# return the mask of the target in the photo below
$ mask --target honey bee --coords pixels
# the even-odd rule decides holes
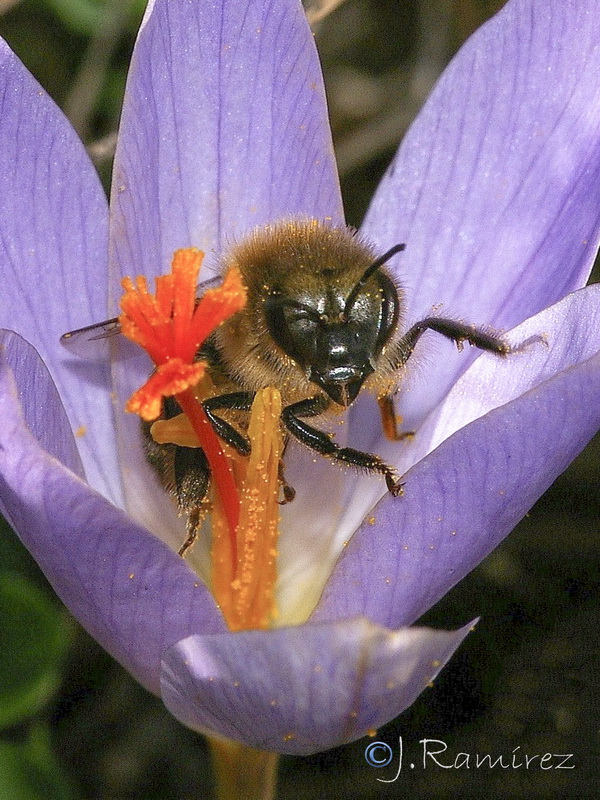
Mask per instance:
[[[196,356],[209,364],[208,371],[217,393],[202,403],[217,434],[242,455],[249,455],[250,447],[243,424],[237,426],[223,417],[232,413],[238,421],[250,408],[256,391],[274,385],[281,391],[283,408],[281,419],[284,433],[323,456],[346,465],[382,475],[391,494],[398,497],[403,485],[394,468],[376,455],[336,444],[335,439],[312,422],[315,418],[340,412],[351,405],[362,391],[372,392],[378,399],[384,433],[388,438],[399,440],[408,434],[397,431],[393,399],[403,370],[423,332],[433,330],[461,345],[465,341],[483,350],[505,356],[510,348],[502,337],[484,328],[432,315],[403,330],[405,292],[384,266],[406,246],[399,243],[379,256],[350,228],[329,226],[310,220],[293,220],[258,229],[229,251],[221,262],[221,273],[238,266],[249,295],[246,307],[218,326]],[[211,480],[207,461],[202,449],[154,442],[144,422],[147,457],[166,489],[175,496],[180,512],[188,517],[190,530],[197,526],[200,510]],[[100,337],[114,331],[115,319],[66,335],[67,339],[101,328]],[[163,420],[181,413],[174,398],[164,401]],[[281,474],[285,502],[293,499],[293,489],[286,485]]]

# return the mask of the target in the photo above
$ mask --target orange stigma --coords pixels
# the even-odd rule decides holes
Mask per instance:
[[[221,287],[208,290],[200,300],[196,300],[196,286],[203,254],[197,249],[183,249],[174,254],[171,274],[157,278],[155,295],[149,293],[145,278],[124,279],[120,321],[124,335],[147,351],[157,367],[146,383],[131,396],[125,408],[149,423],[161,416],[163,398],[173,396],[182,410],[181,414],[155,422],[149,432],[155,442],[183,447],[201,447],[205,454],[210,468],[212,591],[230,629],[235,631],[270,627],[276,616],[275,593],[281,463],[283,444],[281,428],[281,396],[277,389],[269,387],[257,392],[251,409],[247,432],[251,450],[249,458],[242,456],[218,437],[204,410],[203,400],[217,392],[206,363],[195,359],[202,344],[220,323],[244,307],[247,293],[237,268],[230,269]],[[179,552],[183,555],[195,537],[195,531]]]
[[[207,364],[195,360],[199,348],[220,323],[244,307],[246,300],[246,291],[237,268],[230,269],[220,287],[208,290],[200,300],[196,301],[197,280],[204,253],[194,247],[176,251],[173,257],[171,274],[157,277],[155,295],[149,294],[145,277],[123,279],[122,283],[125,293],[121,300],[122,313],[119,318],[123,334],[148,352],[156,367],[155,371],[144,385],[133,394],[127,403],[126,410],[138,414],[147,422],[160,416],[163,397],[173,396],[189,420],[208,461],[217,496],[226,518],[233,551],[237,554],[235,535],[240,517],[240,500],[231,465],[220,442],[193,390],[205,373]]]

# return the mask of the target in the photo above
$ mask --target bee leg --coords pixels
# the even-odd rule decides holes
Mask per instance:
[[[204,451],[200,448],[189,448],[170,443],[160,444],[153,439],[150,432],[151,424],[143,422],[142,427],[146,456],[150,465],[155,471],[163,487],[175,498],[180,515],[187,515],[187,537],[178,552],[182,558],[197,539],[203,517],[208,509],[206,498],[210,477],[210,469]],[[165,398],[162,419],[169,419],[181,412],[172,397]]]
[[[144,439],[144,447],[147,460],[156,473],[162,485],[176,500],[180,514],[189,514],[193,508],[200,505],[207,492],[210,474],[208,463],[202,449],[185,447],[170,443],[160,444],[153,439],[150,433],[150,423],[143,423],[142,428]]]
[[[303,444],[324,456],[363,469],[380,473],[385,477],[387,487],[391,494],[395,496],[402,495],[402,485],[395,470],[376,455],[337,445],[326,432],[316,429],[301,419],[317,416],[325,411],[331,402],[323,394],[287,406],[282,413],[282,419],[287,430]]]
[[[194,508],[188,517],[187,529],[187,534],[186,538],[178,551],[178,555],[183,558],[184,558],[187,552],[194,544],[196,542],[203,518],[202,508]]]
[[[414,324],[398,342],[398,347],[401,354],[398,366],[402,366],[408,359],[412,353],[417,342],[423,333],[427,330],[432,330],[454,341],[460,351],[465,341],[477,348],[503,356],[508,354],[511,350],[510,346],[500,335],[487,329],[445,318],[433,317],[428,317]]]
[[[205,499],[208,489],[210,477],[210,470],[206,456],[202,449],[174,446],[173,468],[174,490],[180,513],[187,515],[187,536],[178,552],[182,558],[196,541],[201,525],[204,514],[208,507]]]
[[[380,411],[382,426],[386,438],[392,441],[399,441],[414,437],[414,432],[402,432],[398,430],[398,426],[403,420],[396,414],[392,395],[388,394],[378,397],[378,403]]]
[[[254,398],[253,394],[248,392],[237,392],[205,399],[202,404],[208,418],[218,436],[235,449],[240,455],[249,456],[251,448],[249,440],[241,434],[230,424],[213,413],[216,409],[225,409],[249,411]]]
[[[278,466],[278,480],[283,493],[283,499],[279,503],[281,506],[293,501],[296,495],[296,490],[286,482],[285,475],[285,466],[283,460],[280,460]]]
[[[197,447],[185,447],[173,444],[174,449],[173,464],[174,491],[180,513],[191,514],[193,510],[200,506],[206,495],[208,488],[210,476],[210,470],[206,456],[203,450]]]

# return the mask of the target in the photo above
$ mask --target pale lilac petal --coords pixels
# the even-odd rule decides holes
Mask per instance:
[[[85,435],[77,441],[88,479],[102,493],[116,501],[121,497],[109,392],[109,374],[107,365],[75,363],[59,344],[59,336],[66,331],[106,317],[107,309],[107,204],[101,185],[80,141],[61,112],[6,45],[0,39],[0,272],[2,287],[0,295],[0,325],[20,334],[35,347],[48,367],[60,394],[73,430],[85,425]]]
[[[600,427],[600,353],[577,365],[567,368],[515,400],[492,411],[458,431],[406,474],[405,495],[399,498],[385,497],[373,510],[373,525],[363,524],[344,551],[326,587],[313,618],[318,621],[339,619],[363,613],[374,622],[390,627],[411,624],[475,566],[512,530],[532,505],[583,448]]]
[[[192,728],[211,731],[262,750],[292,754],[310,754],[357,739],[389,721],[410,705],[432,680],[470,630],[471,626],[452,632],[418,628],[390,631],[375,625],[362,617],[336,623],[285,628],[270,632],[254,631],[222,636],[194,636],[180,642],[164,655],[162,679],[162,697],[169,711],[182,722]]]
[[[521,395],[561,371],[581,363],[600,352],[600,283],[567,295],[564,299],[527,320],[506,335],[516,351],[507,358],[499,358],[486,354],[476,360],[469,370],[458,380],[442,404],[430,417],[416,436],[410,452],[411,465],[453,433],[473,420]]]
[[[39,355],[32,346],[15,332],[0,330],[0,363],[8,366],[13,374],[18,395],[18,400],[23,412],[25,423],[47,453],[57,459],[80,477],[84,477],[83,469],[72,431],[59,395],[47,369]]]
[[[399,241],[407,243],[406,251],[394,260],[394,268],[406,288],[409,324],[428,315],[435,305],[436,313],[509,328],[584,284],[597,251],[600,219],[600,37],[600,5],[597,0],[513,0],[470,39],[446,71],[407,136],[378,190],[362,229],[382,250]],[[426,383],[412,394],[408,414],[432,407],[466,363],[448,347],[432,342]]]
[[[145,530],[132,523],[127,517],[41,449],[23,422],[12,377],[6,366],[0,366],[0,498],[4,513],[44,572],[63,602],[95,639],[129,670],[145,686],[156,693],[159,688],[160,659],[165,648],[194,633],[217,633],[225,630],[225,624],[208,590],[181,558]]]
[[[176,248],[196,245],[210,255],[219,252],[248,229],[284,217],[303,215],[339,220],[343,218],[319,61],[300,2],[273,3],[232,0],[210,3],[185,0],[156,0],[149,8],[139,34],[129,74],[115,165],[113,193],[115,260],[121,273],[142,272],[148,276],[164,273]]]

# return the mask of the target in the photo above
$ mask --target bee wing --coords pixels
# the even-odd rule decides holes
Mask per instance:
[[[118,317],[107,320],[67,332],[60,337],[61,344],[72,354],[85,359],[101,360],[108,359],[109,353],[108,339],[121,333],[121,328]]]
[[[64,333],[60,338],[60,342],[71,354],[83,359],[96,361],[108,360],[110,355],[109,340],[121,333],[121,327],[118,316],[110,319]],[[198,299],[202,296],[206,290],[222,282],[221,276],[216,276],[198,285]]]

